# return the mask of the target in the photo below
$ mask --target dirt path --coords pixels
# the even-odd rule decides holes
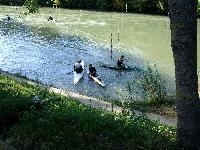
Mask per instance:
[[[117,113],[121,113],[123,109],[122,108],[122,107],[116,105],[112,105],[112,103],[108,102],[98,99],[90,97],[83,95],[81,95],[77,93],[68,91],[61,89],[56,88],[43,85],[44,84],[39,84],[35,82],[23,78],[17,77],[11,74],[6,72],[0,71],[0,74],[4,74],[13,79],[19,81],[29,83],[27,84],[37,85],[43,88],[48,88],[50,92],[52,92],[63,95],[63,96],[70,97],[81,102],[94,108],[102,109],[107,111],[112,112],[112,111]],[[177,118],[168,118],[164,116],[159,115],[151,113],[144,113],[143,115],[146,115],[146,117],[152,120],[156,120],[160,121],[160,123],[173,126],[176,126],[177,122]],[[138,111],[134,111],[134,113],[137,115],[141,115],[143,114],[142,113]],[[127,109],[126,111],[131,111]]]

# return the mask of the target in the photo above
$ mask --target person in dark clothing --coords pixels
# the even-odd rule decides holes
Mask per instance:
[[[11,20],[10,16],[7,15],[7,19],[8,21]]]
[[[124,61],[125,61],[124,56],[123,54],[118,60],[117,62],[117,66],[120,67],[124,67],[125,66]]]
[[[83,70],[83,66],[81,64],[81,60],[77,60],[79,61],[74,65],[74,71],[76,71],[76,73],[81,73]]]
[[[96,68],[91,64],[89,64],[89,74],[94,77],[97,77]]]
[[[51,16],[49,16],[48,21],[53,20],[53,17]]]

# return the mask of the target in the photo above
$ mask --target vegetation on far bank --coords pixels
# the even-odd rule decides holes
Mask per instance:
[[[51,7],[54,5],[58,5],[58,7],[64,8],[83,9],[103,10],[111,11],[115,11],[126,12],[126,7],[128,12],[150,13],[157,14],[163,14],[167,15],[169,11],[168,10],[168,1],[166,0],[153,0],[155,1],[149,0],[17,0],[19,1],[13,0],[0,0],[0,4],[7,5],[14,5],[12,6],[19,5],[23,5],[29,3],[33,3],[35,4],[37,2],[39,6]],[[198,10],[198,15],[200,15],[200,0],[198,0],[198,5],[197,12]]]
[[[10,138],[10,144],[19,149],[56,149],[54,148],[64,149],[68,148],[75,149],[175,149],[175,128],[162,125],[157,122],[154,122],[142,117],[136,118],[133,116],[127,116],[124,114],[112,114],[104,111],[93,109],[68,98],[48,92],[47,89],[42,89],[39,87],[12,80],[5,75],[0,75],[0,108],[1,112],[0,119],[1,124],[0,127],[1,138],[4,140]]]

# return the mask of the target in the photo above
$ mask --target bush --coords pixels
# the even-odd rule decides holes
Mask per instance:
[[[152,103],[157,104],[162,104],[166,102],[167,100],[167,94],[164,80],[163,80],[161,75],[158,71],[156,67],[156,65],[154,65],[154,69],[148,66],[146,70],[141,76],[142,77],[140,83],[147,100]]]
[[[129,94],[128,99],[132,101],[136,101],[137,99],[134,94],[138,94],[143,99],[139,98],[139,100],[144,100],[145,103],[149,105],[159,105],[171,102],[172,101],[169,101],[165,85],[165,82],[163,78],[156,68],[156,65],[154,65],[154,67],[147,66],[147,68],[141,72],[140,76],[135,79],[131,82],[129,82],[126,88],[126,90]]]
[[[28,9],[29,13],[34,13],[38,12],[39,8],[38,4],[38,0],[26,0],[24,4],[27,9]]]

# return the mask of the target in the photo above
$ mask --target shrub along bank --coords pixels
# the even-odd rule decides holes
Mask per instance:
[[[114,114],[99,110],[93,109],[80,103],[65,97],[51,93],[46,90],[39,87],[16,81],[13,80],[4,75],[0,75],[0,109],[1,113],[0,118],[0,122],[1,138],[5,140],[9,138],[12,145],[18,149],[175,149],[175,128],[165,126],[142,117],[136,118],[133,116],[128,116],[121,114]]]

